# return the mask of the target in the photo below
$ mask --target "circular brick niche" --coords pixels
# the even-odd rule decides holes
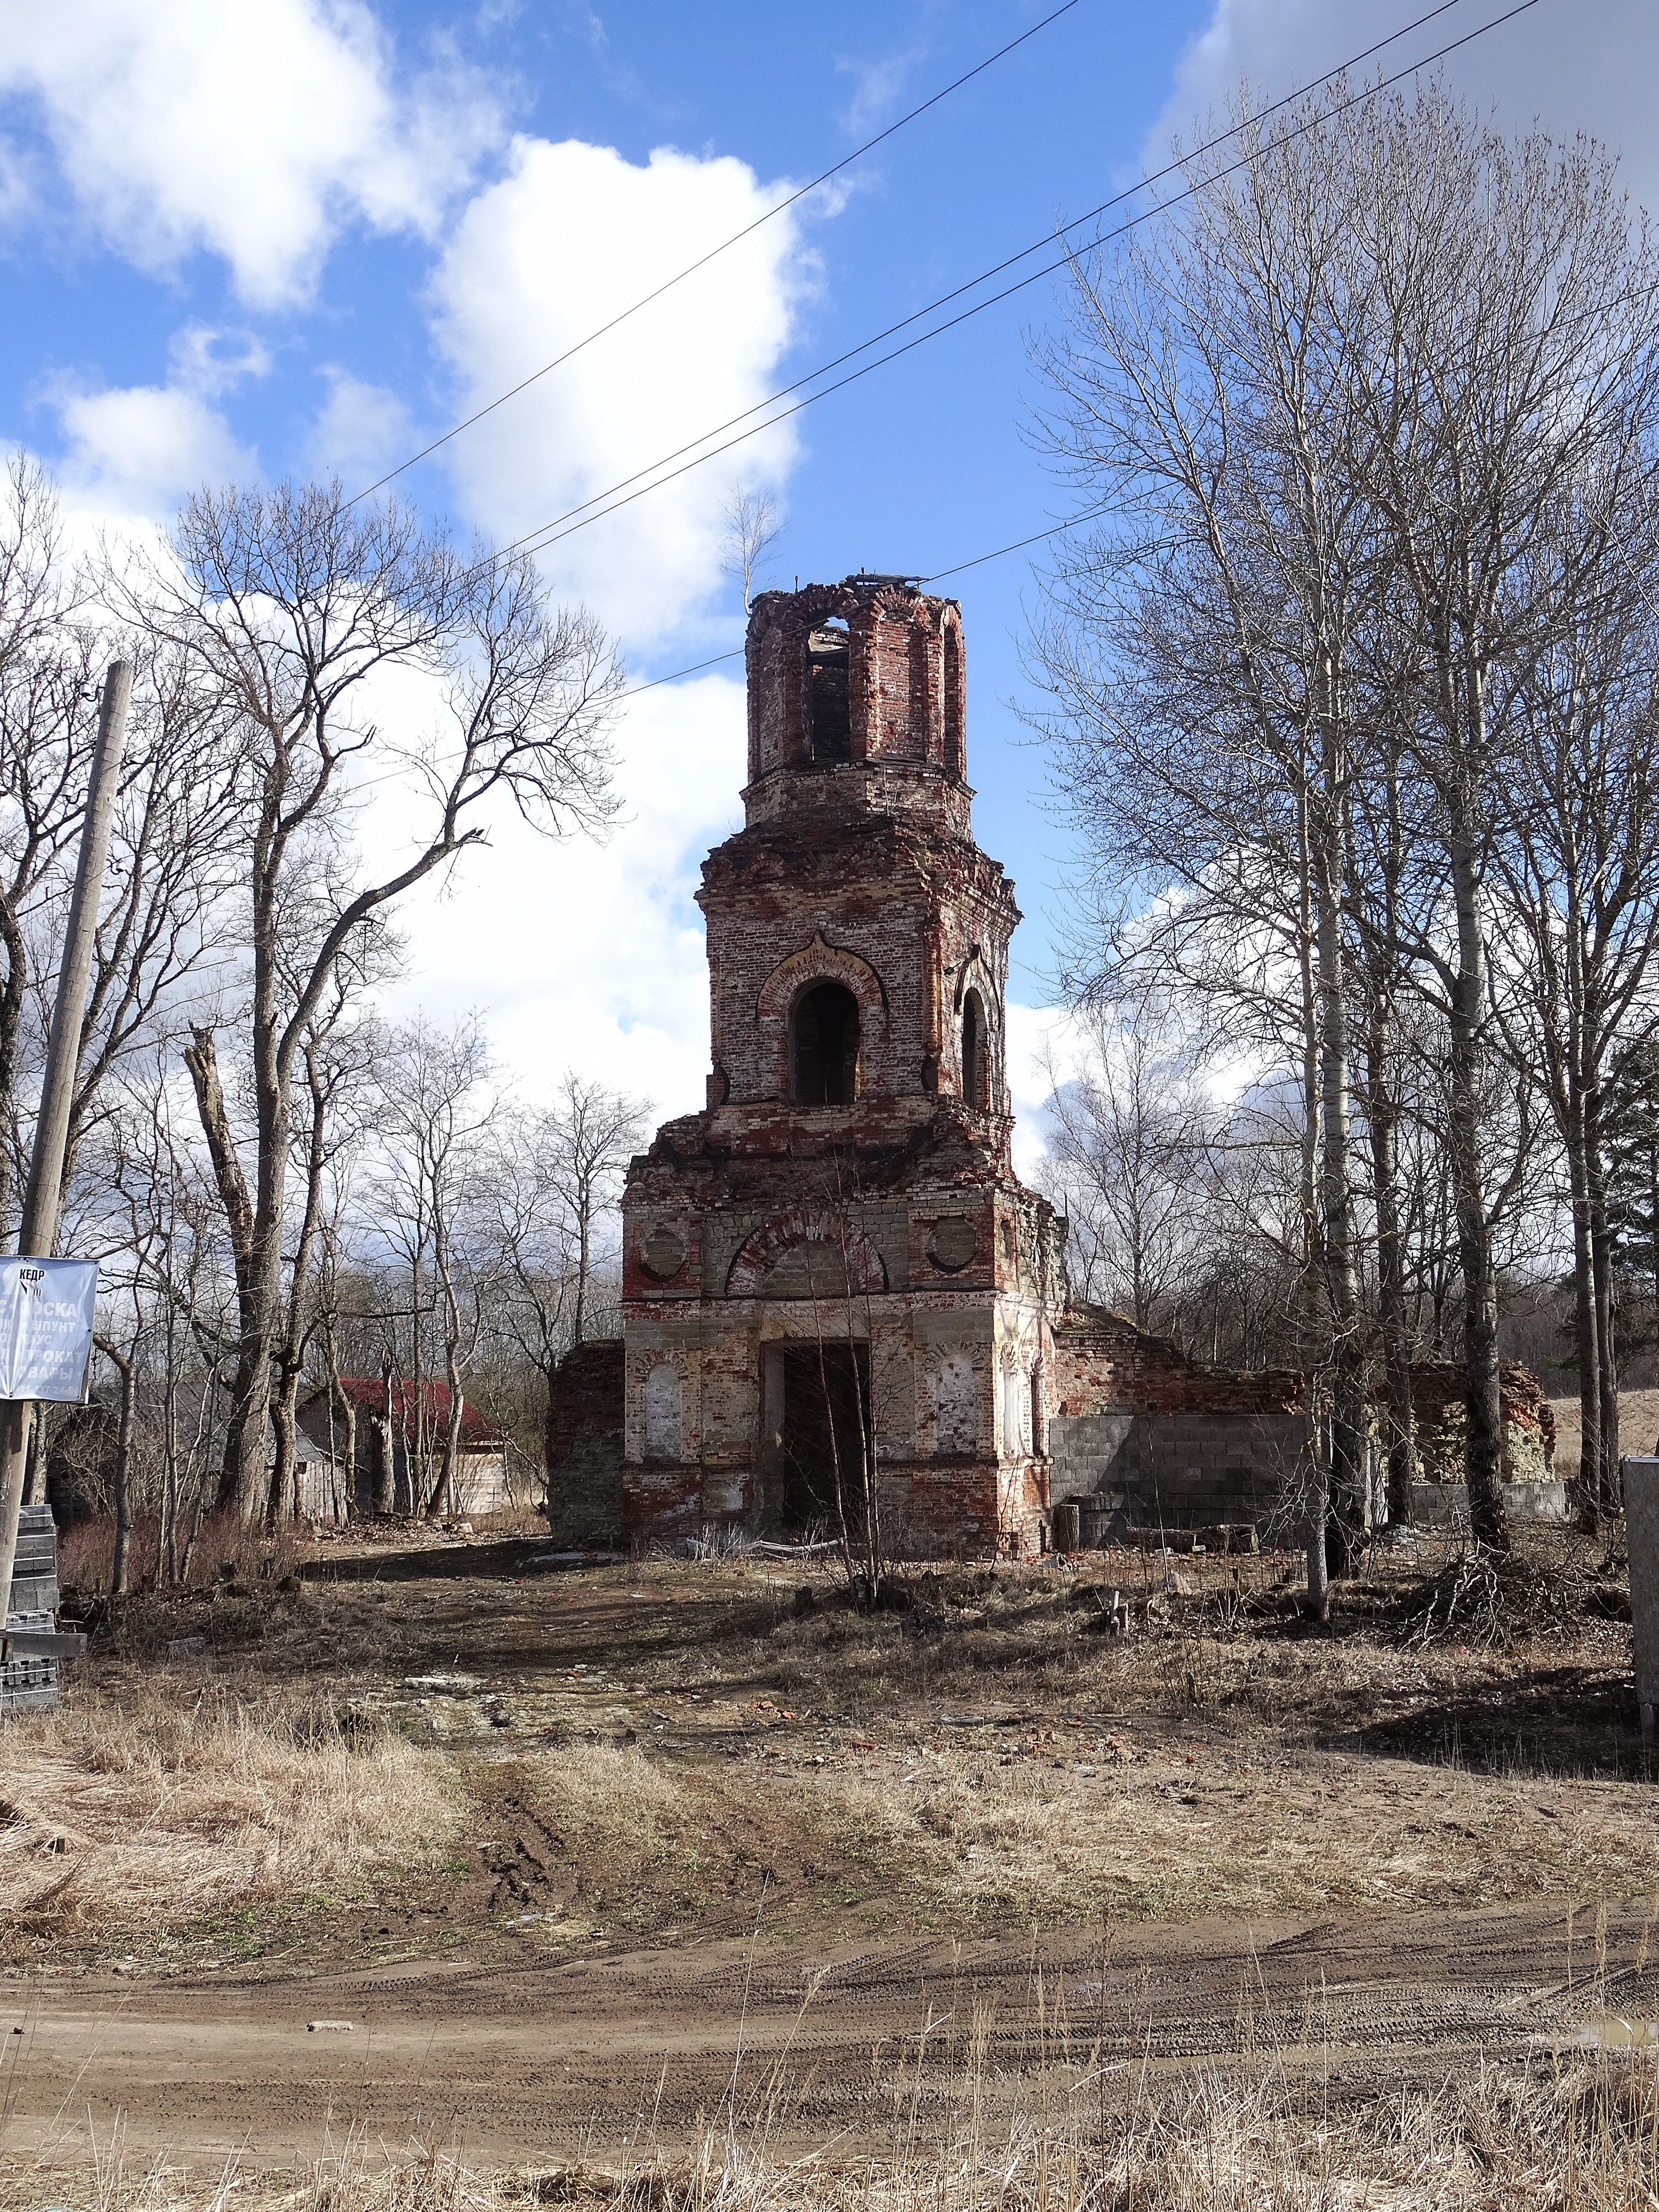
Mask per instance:
[[[686,1249],[684,1241],[672,1229],[664,1224],[653,1228],[641,1247],[641,1258],[646,1272],[658,1280],[666,1280],[678,1274],[685,1261]]]
[[[959,1217],[951,1217],[936,1223],[927,1242],[927,1256],[933,1265],[946,1272],[957,1273],[972,1262],[978,1250],[978,1237],[971,1222]]]

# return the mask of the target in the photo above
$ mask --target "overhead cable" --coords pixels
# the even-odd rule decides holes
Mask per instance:
[[[1081,0],[1063,0],[1063,4],[751,222],[491,401],[450,428],[346,501],[349,507],[368,497],[642,310],[933,108],[1079,4]]]
[[[1185,165],[1173,163],[961,285],[872,337],[574,507],[498,549],[495,558],[520,550],[537,553],[805,410],[1071,264],[1075,250],[1067,246],[1058,258],[958,313],[702,453],[695,450],[811,383],[1024,260],[1058,235],[1062,238]],[[1359,91],[1309,121],[1294,135],[1304,135],[1540,5],[1540,0],[1518,0],[1518,3],[1470,32]],[[1442,4],[1200,147],[1187,160],[1196,159],[1251,128],[1453,6],[1462,0],[1442,0]],[[1089,240],[1091,248],[1104,245],[1248,166],[1248,154],[1225,168]],[[688,453],[694,457],[676,469],[668,465]]]

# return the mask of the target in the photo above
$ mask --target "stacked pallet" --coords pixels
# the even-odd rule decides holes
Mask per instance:
[[[0,1661],[0,1716],[28,1710],[52,1710],[58,1703],[60,1658],[84,1649],[85,1637],[58,1631],[56,1618],[58,1597],[56,1525],[49,1505],[42,1504],[21,1508],[15,1560],[5,1620],[5,1657]]]

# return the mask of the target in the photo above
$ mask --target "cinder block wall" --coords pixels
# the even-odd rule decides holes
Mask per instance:
[[[1049,1423],[1051,1499],[1090,1502],[1101,1516],[1101,1537],[1107,1542],[1129,1527],[1197,1528],[1223,1522],[1251,1522],[1269,1537],[1280,1532],[1293,1539],[1298,1519],[1297,1498],[1310,1446],[1306,1416],[1280,1413],[1149,1413],[1122,1410],[1054,1419]]]

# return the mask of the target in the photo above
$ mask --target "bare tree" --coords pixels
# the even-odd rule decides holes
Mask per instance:
[[[488,1048],[478,1018],[472,1015],[441,1033],[420,1018],[392,1034],[378,1066],[378,1156],[368,1176],[377,1217],[403,1252],[411,1288],[413,1370],[403,1379],[404,1404],[416,1427],[406,1450],[415,1509],[428,1512],[440,1497],[453,1510],[455,1473],[465,1411],[465,1378],[479,1342],[490,1262],[477,1230],[483,1212],[482,1176],[485,1138],[495,1116],[496,1101],[486,1088],[490,1073]],[[447,1394],[441,1433],[428,1438],[423,1322],[429,1295]]]
[[[0,1234],[9,1239],[21,1138],[19,1122],[20,1056],[31,988],[37,980],[27,921],[31,905],[68,890],[64,866],[84,813],[87,780],[96,719],[97,641],[76,607],[64,563],[54,493],[42,471],[21,456],[14,456],[0,488]],[[36,931],[49,957],[50,927]]]
[[[1619,1504],[1618,1358],[1607,1174],[1609,1142],[1606,1091],[1615,1061],[1638,1052],[1659,1022],[1652,987],[1659,938],[1659,705],[1654,667],[1659,630],[1659,532],[1650,519],[1649,477],[1659,456],[1638,446],[1610,453],[1587,495],[1566,502],[1562,524],[1541,529],[1528,565],[1577,567],[1568,612],[1516,686],[1510,781],[1493,860],[1504,895],[1492,902],[1494,935],[1511,989],[1498,991],[1494,1004],[1516,1070],[1540,1076],[1567,1164],[1574,1243],[1575,1327],[1582,1431],[1581,1500],[1590,1522]]]
[[[1194,1272],[1201,1208],[1201,1175],[1206,1150],[1206,1118],[1190,1066],[1122,1009],[1115,1017],[1096,1008],[1084,1015],[1086,1053],[1074,1070],[1061,1072],[1050,1053],[1044,1065],[1052,1087],[1047,1103],[1054,1192],[1066,1207],[1073,1271],[1089,1297],[1121,1304],[1141,1329],[1170,1326],[1172,1304]]]
[[[1247,164],[1194,163],[1183,211],[1107,263],[1100,254],[1074,258],[1068,325],[1038,356],[1054,398],[1043,426],[1051,456],[1111,517],[1060,562],[1037,650],[1059,705],[1063,781],[1103,859],[1141,875],[1149,864],[1181,886],[1133,948],[1134,969],[1188,969],[1195,954],[1236,997],[1244,973],[1234,954],[1242,927],[1257,946],[1250,993],[1292,1011],[1304,1097],[1304,1296],[1310,1353],[1328,1378],[1332,1564],[1346,1565],[1360,1521],[1365,1403],[1352,1150],[1347,904],[1352,798],[1366,736],[1354,645],[1375,591],[1370,519],[1330,455],[1353,434],[1348,359],[1356,334],[1330,304],[1352,282],[1353,192],[1340,163],[1309,138],[1255,135]],[[1328,1534],[1316,1489],[1310,1551],[1310,1595],[1322,1613]]]
[[[741,586],[744,612],[749,612],[764,557],[782,532],[782,520],[774,495],[769,490],[751,491],[740,483],[734,486],[721,511],[727,528],[721,562],[721,573]]]
[[[271,1346],[273,1453],[268,1511],[272,1522],[290,1518],[296,1510],[298,1395],[316,1331],[323,1325],[317,1278],[318,1262],[338,1227],[329,1217],[329,1194],[340,1202],[342,1153],[362,1136],[365,1094],[378,1037],[377,1024],[351,1020],[352,1002],[373,963],[372,948],[357,947],[341,956],[330,994],[307,1027],[300,1047],[305,1087],[302,1112],[303,1144],[298,1148],[299,1221],[289,1267],[282,1327]],[[343,1395],[337,1372],[331,1397],[331,1415]],[[349,1421],[347,1467],[354,1442]]]
[[[1589,141],[1559,146],[1534,132],[1510,144],[1474,124],[1437,90],[1412,104],[1371,102],[1354,139],[1363,228],[1391,344],[1355,349],[1353,378],[1370,434],[1356,453],[1355,481],[1387,542],[1393,664],[1408,681],[1394,711],[1430,798],[1450,910],[1448,929],[1417,939],[1416,969],[1446,1019],[1449,1044],[1449,1142],[1462,1288],[1468,1484],[1473,1528],[1488,1543],[1506,1541],[1501,1485],[1502,1426],[1492,1215],[1515,1186],[1515,1167],[1494,1160],[1486,1103],[1493,1038],[1490,945],[1492,868],[1511,808],[1511,773],[1531,672],[1589,609],[1604,568],[1605,536],[1593,499],[1572,502],[1627,454],[1650,452],[1659,420],[1659,281],[1644,236],[1633,229],[1610,163]],[[1553,530],[1555,558],[1533,557]]]
[[[1166,894],[1133,933],[1136,952],[1276,940],[1262,985],[1300,1024],[1306,1076],[1310,1337],[1322,1309],[1340,1562],[1354,1535],[1364,1383],[1356,1167],[1348,1124],[1357,1087],[1380,1108],[1388,1092],[1386,1034],[1404,978],[1437,1008],[1449,1037],[1446,1121],[1462,1282],[1471,1514],[1483,1540],[1504,1542],[1494,1234],[1528,1172],[1509,1146],[1533,1121],[1490,1112],[1493,982],[1488,951],[1491,878],[1521,686],[1582,596],[1594,533],[1575,532],[1547,574],[1530,553],[1569,492],[1650,439],[1659,290],[1599,154],[1529,137],[1510,149],[1429,87],[1412,99],[1347,100],[1340,84],[1218,156],[1190,163],[1181,206],[1112,263],[1085,255],[1075,264],[1070,327],[1041,356],[1057,398],[1043,427],[1056,462],[1108,520],[1060,565],[1037,650],[1059,701],[1061,777],[1103,862]],[[1408,841],[1379,879],[1365,872],[1381,848],[1355,836],[1362,802],[1385,820],[1389,777]],[[1368,1084],[1357,1086],[1350,1038],[1355,999],[1368,1011]]]
[[[572,1279],[568,1310],[570,1344],[581,1344],[587,1333],[595,1270],[605,1256],[604,1226],[614,1218],[628,1164],[649,1134],[647,1103],[569,1072],[558,1085],[555,1104],[538,1117],[526,1133],[546,1175],[570,1256]]]
[[[591,617],[550,610],[531,561],[461,555],[400,507],[347,504],[337,486],[270,491],[204,493],[186,504],[171,536],[170,557],[110,586],[152,635],[184,657],[195,686],[234,719],[241,767],[244,998],[198,1024],[186,1058],[236,1255],[240,1342],[221,1487],[222,1503],[249,1519],[264,1505],[271,1349],[283,1328],[284,1227],[293,1146],[293,1104],[302,1043],[331,987],[342,950],[410,889],[485,836],[487,806],[505,800],[550,835],[601,828],[611,811],[606,716],[620,672]],[[400,866],[365,879],[352,861],[351,828],[363,792],[386,774],[400,774],[428,809]],[[389,741],[374,717],[374,682],[396,670],[427,679],[430,726],[404,708],[404,736]],[[217,1033],[234,1033],[249,1095],[248,1167],[218,1066]]]

